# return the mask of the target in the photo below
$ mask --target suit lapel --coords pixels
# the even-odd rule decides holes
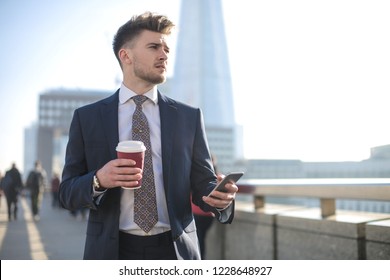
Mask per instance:
[[[177,116],[177,109],[172,101],[164,96],[159,92],[158,95],[158,102],[160,111],[161,129],[161,139],[162,155],[162,159],[164,184],[166,191],[169,184],[169,180],[168,182],[171,166],[172,154],[173,140],[175,136],[175,131]]]
[[[100,111],[101,115],[103,129],[105,130],[106,139],[108,143],[112,159],[117,157],[115,149],[119,141],[118,122],[118,111],[119,93],[119,89],[115,94],[108,98],[103,103]]]

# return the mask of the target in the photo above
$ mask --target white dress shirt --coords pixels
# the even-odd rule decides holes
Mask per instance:
[[[151,142],[153,167],[156,191],[158,215],[158,222],[150,232],[146,233],[135,224],[133,219],[134,211],[134,190],[122,189],[120,215],[120,219],[119,230],[136,235],[152,235],[161,233],[170,230],[170,226],[163,181],[162,157],[161,148],[161,134],[160,115],[158,101],[157,87],[155,86],[145,94],[149,99],[143,103],[143,112],[148,120]],[[129,89],[122,83],[119,93],[118,121],[119,141],[132,140],[132,117],[136,107],[135,102],[130,98],[137,95]]]

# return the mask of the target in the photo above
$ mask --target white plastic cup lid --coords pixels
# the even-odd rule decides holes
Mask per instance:
[[[139,141],[123,141],[119,142],[116,148],[116,151],[121,152],[142,152],[146,150],[146,148],[143,142]]]

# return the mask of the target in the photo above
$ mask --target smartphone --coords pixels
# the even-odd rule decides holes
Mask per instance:
[[[232,172],[225,176],[223,180],[219,183],[217,185],[213,190],[213,191],[215,190],[223,192],[227,192],[226,191],[225,187],[224,187],[226,183],[231,182],[235,183],[242,177],[244,173],[242,172]],[[210,196],[211,192],[210,194],[207,196]]]

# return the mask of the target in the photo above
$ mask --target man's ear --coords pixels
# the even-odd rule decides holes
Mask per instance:
[[[122,64],[130,64],[132,63],[132,59],[130,51],[125,49],[120,49],[119,52],[119,57],[121,61]]]

